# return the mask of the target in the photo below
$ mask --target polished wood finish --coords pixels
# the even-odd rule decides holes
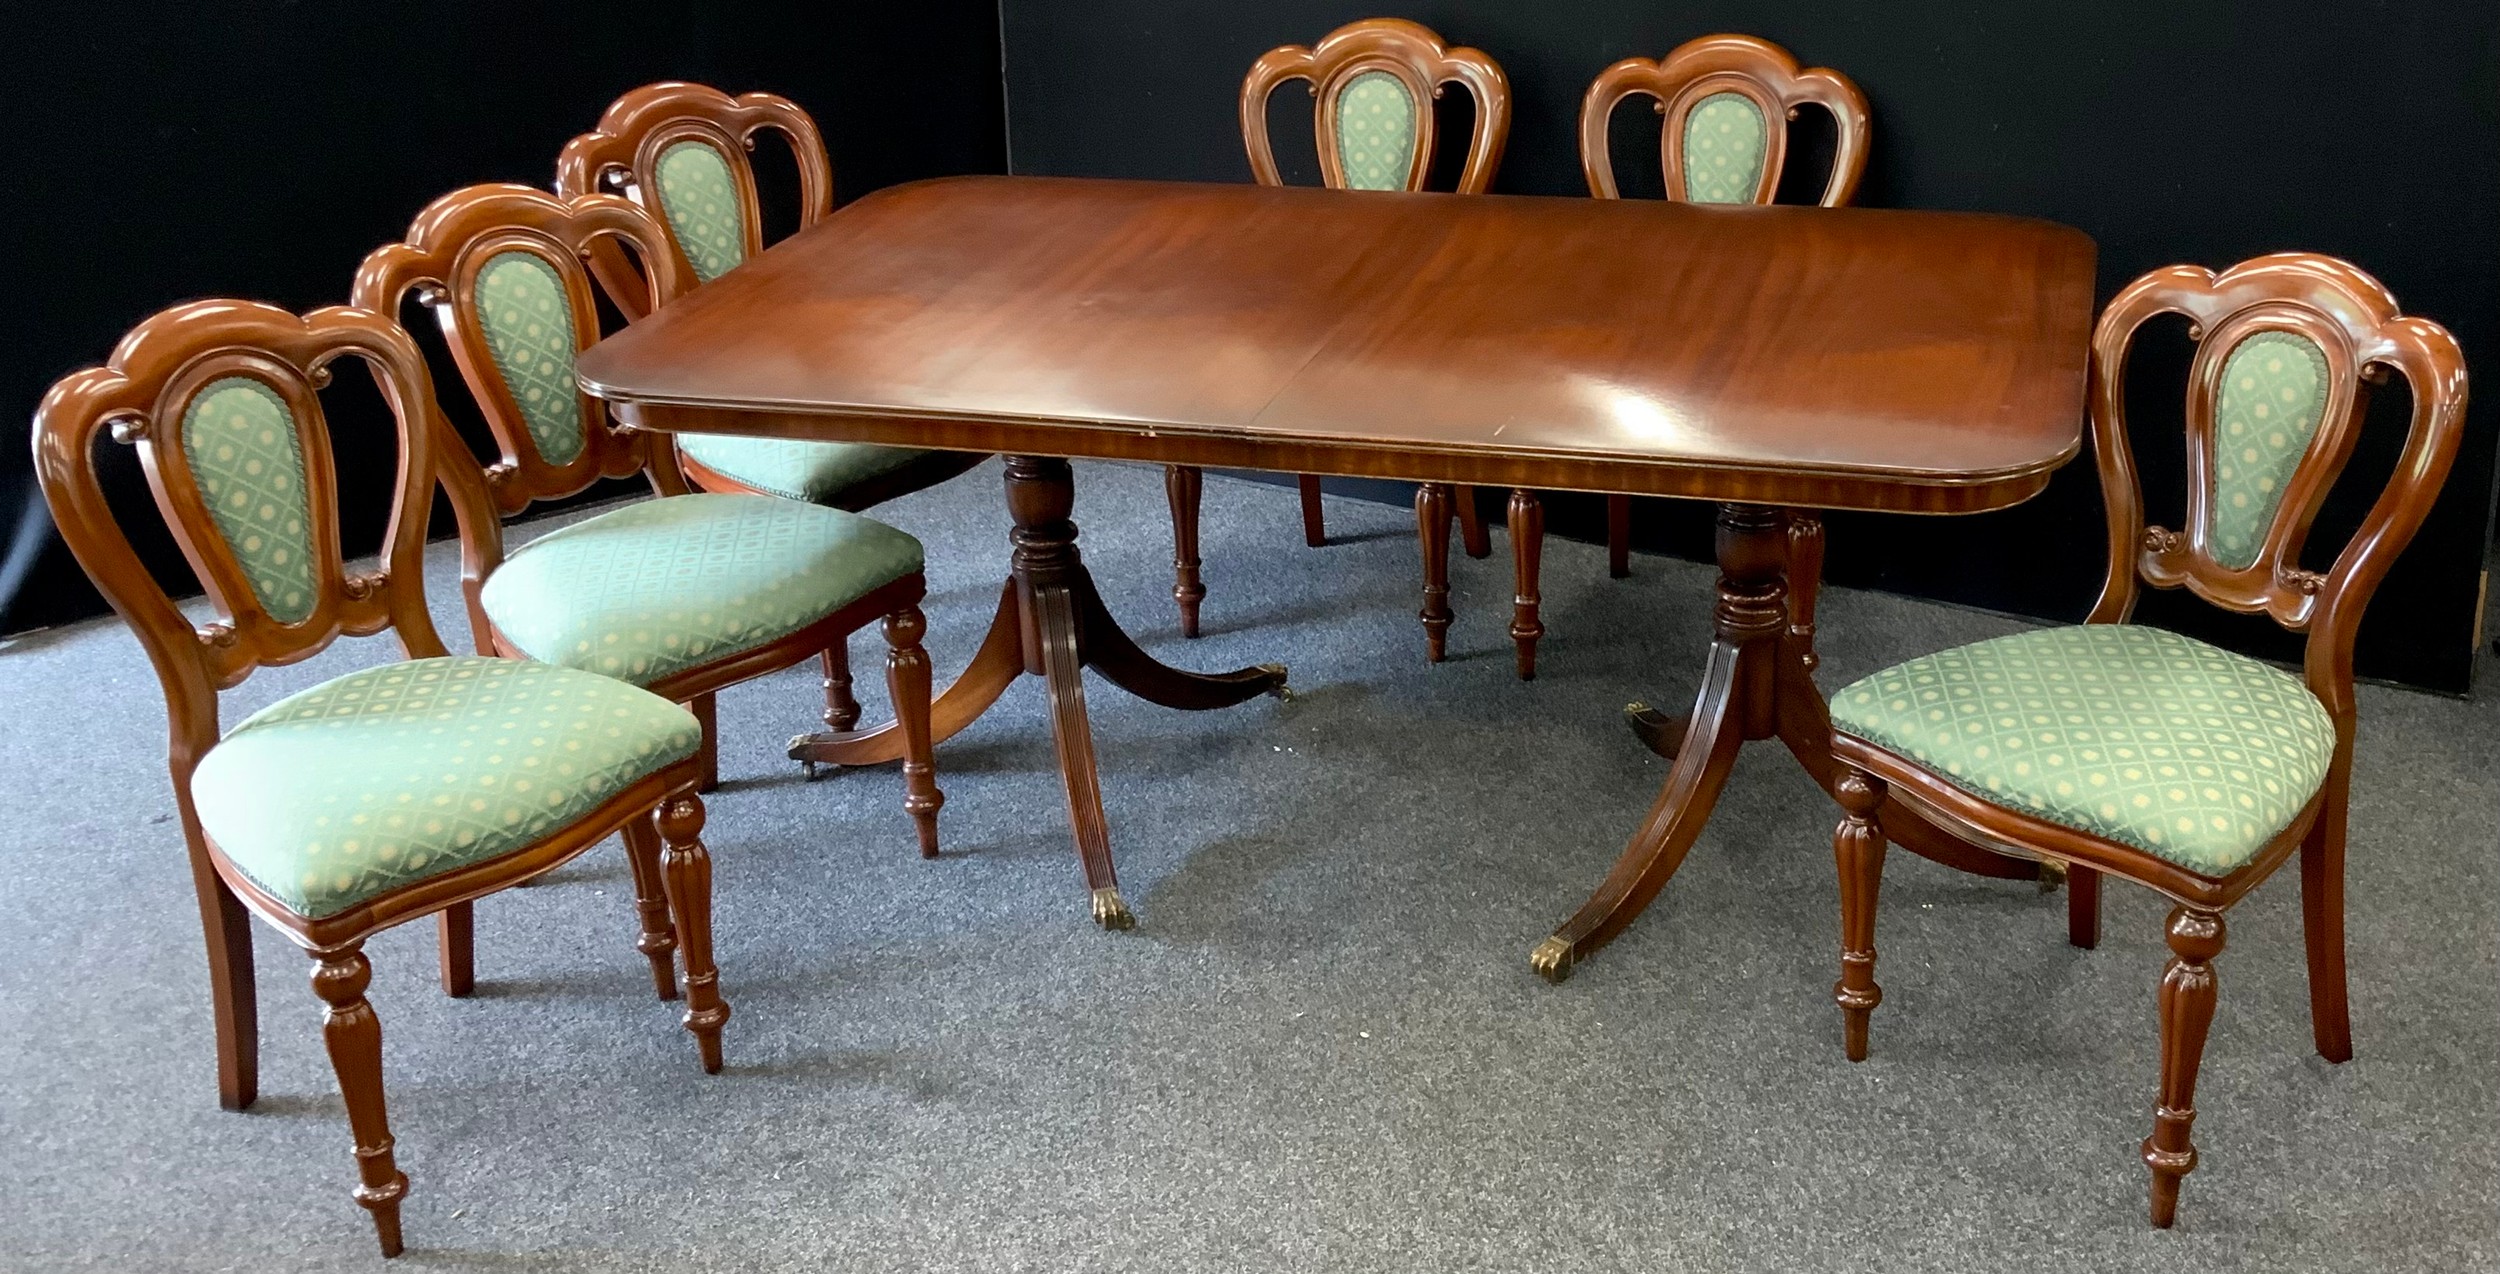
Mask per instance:
[[[1473,108],[1473,122],[1456,193],[1480,194],[1488,190],[1506,142],[1511,108],[1508,81],[1497,63],[1477,49],[1449,46],[1430,29],[1402,18],[1358,20],[1334,31],[1313,46],[1287,45],[1261,56],[1244,79],[1238,101],[1241,130],[1255,179],[1266,186],[1283,186],[1268,129],[1269,100],[1282,84],[1302,80],[1315,100],[1314,127],[1324,187],[1347,187],[1336,124],[1344,90],[1358,77],[1379,72],[1396,76],[1416,105],[1416,139],[1403,190],[1423,191],[1435,155],[1439,130],[1431,106],[1453,84],[1466,90]],[[1197,635],[1197,607],[1204,590],[1196,583],[1196,506],[1185,509],[1175,500],[1175,540],[1193,546],[1188,554],[1176,553],[1176,600],[1180,600],[1184,636]],[[1306,544],[1319,548],[1327,542],[1319,476],[1305,473],[1297,479]],[[1469,557],[1488,557],[1491,544],[1471,489],[1452,494]],[[1442,659],[1447,624],[1436,630],[1427,618],[1428,660]],[[1436,604],[1427,579],[1425,610],[1446,609],[1446,587]],[[1184,588],[1197,588],[1197,597],[1178,599]],[[1426,569],[1430,573],[1431,548],[1425,545]]]
[[[1537,643],[1544,633],[1540,615],[1539,579],[1544,521],[1541,503],[1533,493],[1520,488],[1512,492],[1508,507],[1507,525],[1514,554],[1514,609],[1509,631],[1515,646],[1517,677],[1523,681],[1535,678]]]
[[[1423,483],[1417,487],[1415,509],[1423,571],[1423,603],[1418,615],[1427,635],[1427,661],[1440,663],[1446,655],[1446,634],[1454,618],[1449,602],[1448,564],[1453,495],[1450,485],[1439,483]]]
[[[576,337],[587,347],[599,333],[589,272],[601,244],[632,253],[647,274],[649,309],[671,302],[691,281],[691,272],[656,220],[630,201],[601,193],[566,199],[518,185],[484,185],[452,192],[420,212],[405,241],[370,253],[354,280],[357,305],[392,315],[412,296],[432,310],[502,453],[497,464],[482,468],[446,425],[437,473],[453,510],[462,543],[463,585],[478,653],[527,657],[492,625],[480,599],[486,581],[504,560],[501,520],[538,501],[576,494],[598,479],[643,473],[663,497],[687,491],[671,442],[605,425],[604,405],[585,395],[580,406],[589,441],[580,457],[559,466],[541,456],[489,346],[474,294],[477,270],[501,252],[525,251],[554,267],[574,308]],[[812,659],[828,660],[827,716],[838,715],[848,686],[835,688],[830,656],[859,628],[917,607],[925,594],[925,579],[917,571],[783,638],[651,680],[645,688],[690,706],[704,724],[703,789],[717,786],[716,691]],[[935,805],[907,794],[906,803],[928,847]],[[924,750],[907,761],[920,769],[908,784],[928,780],[934,760]],[[897,712],[914,711],[924,700],[896,702]]]
[[[2078,445],[2093,273],[2089,240],[2045,223],[1956,214],[1769,208],[1734,212],[1654,202],[1441,196],[1030,178],[961,178],[883,191],[585,353],[582,380],[639,428],[925,443],[1024,456],[1009,484],[1065,482],[1038,457],[1078,456],[1489,485],[1692,495],[1722,501],[1721,643],[1660,803],[1596,898],[1539,953],[1538,966],[1557,978],[1629,922],[1682,860],[1740,743],[1777,735],[1825,786],[1836,780],[1823,702],[1812,681],[1812,581],[1788,573],[1820,566],[1818,529],[1782,505],[1953,512],[2002,507],[2033,495]],[[978,716],[1021,671],[1045,671],[1022,622],[1040,582],[1012,584],[973,666],[932,705],[940,740]],[[1934,831],[1896,800],[1880,816],[1892,841],[1965,870],[2034,877],[2038,868]],[[890,729],[805,740],[793,755],[841,765],[891,759],[900,743]],[[1019,579],[1040,579],[1027,548],[1074,538],[1048,503],[1015,495]],[[1062,749],[1080,842],[1094,834],[1091,749]],[[1094,664],[1119,632],[1086,583],[1062,586],[1095,617],[1076,627]],[[1803,256],[1821,263],[1811,288],[1786,264]]]
[[[1838,873],[1850,886],[1842,891],[1842,974],[1835,986],[1835,999],[1844,1011],[1844,1048],[1851,1061],[1865,1060],[1868,1047],[1868,1021],[1872,1010],[1881,1003],[1881,991],[1873,976],[1876,954],[1873,945],[1874,916],[1886,846],[1877,817],[1887,795],[1882,782],[1855,771],[1844,772],[1834,786],[1834,795],[1847,813],[1833,834]]]
[[[304,917],[253,884],[202,830],[190,791],[193,772],[221,737],[218,693],[263,668],[316,656],[339,637],[392,633],[410,659],[446,655],[422,597],[423,557],[441,425],[423,355],[392,320],[369,310],[333,306],[301,316],[247,301],[209,300],[174,307],[141,323],[118,345],[107,364],[71,374],[53,386],[35,415],[34,448],[38,476],[61,536],[145,649],[167,696],[170,776],[207,928],[223,1105],[248,1106],[257,1092],[256,1006],[246,912],[260,916],[318,961],[313,986],[327,1007],[324,1031],[353,1129],[360,1179],[355,1198],[369,1210],[386,1256],[400,1249],[398,1206],[407,1184],[394,1165],[382,1091],[379,1024],[363,994],[370,973],[361,946],[375,932],[435,913],[443,916],[442,971],[447,991],[466,990],[470,902],[558,867],[670,798],[690,802],[700,766],[693,757],[648,775],[571,825],[518,850],[386,892],[330,916]],[[201,389],[229,376],[246,376],[275,392],[288,408],[304,466],[315,591],[309,615],[285,622],[267,613],[203,500],[182,441],[188,410]],[[374,376],[398,430],[399,460],[378,567],[352,570],[339,552],[339,495],[319,393],[340,359],[360,360]],[[94,460],[100,435],[135,446],[160,514],[206,590],[213,618],[196,625],[150,577],[104,497]]]
[[[2331,1063],[2351,1057],[2343,932],[2343,851],[2356,717],[2351,651],[2368,597],[2427,514],[2454,459],[2464,425],[2466,369],[2453,337],[2433,322],[2403,315],[2383,285],[2348,263],[2307,253],[2263,256],[2219,274],[2189,265],[2145,274],[2111,299],[2094,333],[2091,423],[2109,526],[2110,569],[2088,623],[2127,623],[2142,585],[2182,588],[2224,609],[2261,614],[2306,637],[2303,680],[2335,724],[2336,746],[2322,789],[2250,861],[2224,877],[2203,876],[2139,849],[1997,806],[1866,740],[1835,733],[1832,746],[1841,763],[1881,781],[1930,820],[1979,841],[2069,866],[2069,942],[2088,947],[2097,942],[2099,876],[2113,874],[2171,898],[2173,961],[2162,986],[2163,1073],[2155,1133],[2144,1149],[2153,1174],[2153,1224],[2171,1224],[2180,1178],[2194,1167],[2192,1089],[2214,996],[2210,960],[2222,948],[2222,913],[2298,851],[2302,859],[2303,920],[2316,1048]],[[2220,564],[2207,541],[2215,410],[2223,362],[2244,338],[2264,330],[2300,333],[2323,350],[2330,377],[2321,427],[2294,470],[2254,561],[2244,569]],[[2190,367],[2185,416],[2188,474],[2185,532],[2146,524],[2125,412],[2125,360],[2142,325],[2158,315],[2183,315],[2200,347]],[[2323,573],[2300,566],[2313,518],[2354,450],[2370,385],[2391,373],[2405,377],[2414,406],[2407,436],[2390,480],[2351,539]],[[1844,913],[1855,884],[1843,875]]]
[[[1165,471],[1167,496],[1174,532],[1174,599],[1179,610],[1181,634],[1187,639],[1200,636],[1200,607],[1206,592],[1201,578],[1198,533],[1204,471],[1192,466],[1167,466]]]
[[[701,1064],[707,1073],[717,1073],[723,1066],[721,1032],[731,1012],[719,993],[711,932],[711,863],[699,835],[706,818],[702,803],[688,791],[661,802],[654,816],[660,836],[668,848],[663,870],[666,894],[679,939],[683,965],[684,1027],[696,1037]]]
[[[1584,176],[1594,198],[1620,198],[1610,150],[1609,125],[1615,111],[1629,97],[1650,97],[1662,121],[1661,156],[1667,199],[1686,199],[1683,141],[1687,116],[1700,101],[1722,92],[1738,93],[1754,103],[1766,124],[1767,147],[1752,202],[1772,204],[1785,169],[1788,124],[1805,105],[1820,108],[1833,118],[1836,138],[1832,165],[1818,202],[1823,208],[1848,205],[1861,179],[1869,148],[1872,115],[1863,95],[1845,75],[1828,68],[1802,69],[1786,49],[1751,36],[1721,33],[1689,41],[1658,61],[1630,57],[1606,67],[1584,93],[1579,124],[1579,145]],[[1608,495],[1606,507],[1610,576],[1621,579],[1629,574],[1630,496]]]

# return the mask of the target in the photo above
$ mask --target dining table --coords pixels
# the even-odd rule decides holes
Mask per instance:
[[[1011,559],[993,623],[965,672],[934,701],[934,734],[943,740],[982,715],[1020,675],[1045,678],[1057,760],[1094,918],[1108,929],[1135,923],[1117,884],[1082,670],[1157,705],[1199,711],[1285,691],[1287,670],[1272,664],[1210,674],[1176,669],[1144,651],[1105,607],[1079,554],[1071,458],[1698,499],[1717,503],[1714,632],[1690,711],[1628,710],[1636,735],[1672,762],[1651,809],[1593,895],[1529,954],[1534,970],[1557,982],[1636,919],[1685,859],[1745,742],[1777,738],[1827,791],[1837,778],[1813,648],[1827,509],[1944,516],[2003,509],[2037,494],[2081,443],[2096,253],[2086,234],[2042,219],[1954,211],[1703,205],[1644,200],[1355,191],[1234,184],[977,175],[875,191],[582,352],[577,375],[621,428],[841,441],[1003,454]],[[2041,863],[1951,836],[1896,800],[1878,814],[1891,842],[1966,872],[2054,882]],[[816,764],[875,764],[901,756],[892,724],[800,737],[790,755]]]

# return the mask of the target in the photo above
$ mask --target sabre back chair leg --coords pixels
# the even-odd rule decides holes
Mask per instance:
[[[1464,550],[1471,559],[1483,559],[1491,554],[1489,533],[1482,516],[1475,487],[1462,485],[1452,488],[1453,504],[1459,524]]]
[[[641,931],[635,947],[649,960],[658,998],[666,1002],[678,998],[675,956],[678,941],[671,918],[662,865],[660,838],[651,814],[646,813],[629,820],[621,830],[629,864]]]
[[[474,903],[462,901],[437,913],[439,979],[446,996],[465,999],[474,989]]]
[[[407,1178],[396,1168],[386,1109],[381,1062],[381,1034],[378,1019],[364,994],[370,980],[370,967],[359,942],[335,951],[310,953],[316,962],[311,987],[325,1004],[324,1037],[349,1117],[360,1178],[354,1199],[370,1212],[384,1257],[397,1256],[401,1252],[400,1202],[407,1192]]]
[[[2221,915],[2178,906],[2170,913],[2166,938],[2173,955],[2166,967],[2159,991],[2160,1049],[2160,1092],[2153,1132],[2142,1144],[2142,1157],[2151,1171],[2151,1224],[2165,1229],[2173,1225],[2181,1179],[2195,1168],[2198,1157],[2190,1136],[2195,1117],[2194,1088],[2216,1000],[2216,979],[2211,963],[2225,945],[2225,925]]]
[[[1200,634],[1200,605],[1206,593],[1200,574],[1199,526],[1203,479],[1203,471],[1195,466],[1166,466],[1167,499],[1173,526],[1175,584],[1173,594],[1180,617],[1183,638],[1197,638]]]
[[[1323,547],[1327,543],[1324,521],[1324,510],[1322,501],[1321,479],[1315,475],[1298,475],[1299,500],[1306,543],[1310,547]]]
[[[882,631],[890,647],[886,665],[890,699],[904,739],[905,808],[916,824],[921,857],[936,858],[939,852],[937,819],[945,799],[934,778],[930,664],[921,643],[926,626],[922,611],[916,606],[907,606],[885,617]]]
[[[824,710],[822,718],[828,729],[839,732],[854,729],[863,711],[853,695],[853,680],[849,658],[847,635],[825,649],[820,658],[823,675]]]
[[[719,781],[718,753],[719,747],[716,694],[706,693],[687,701],[686,706],[697,719],[701,728],[699,793],[709,793],[717,788]]]
[[[1834,848],[1839,880],[1842,938],[1841,975],[1834,989],[1835,1000],[1844,1013],[1844,1049],[1849,1061],[1863,1061],[1868,1054],[1869,1017],[1883,996],[1874,976],[1876,955],[1873,938],[1886,842],[1877,818],[1886,798],[1886,783],[1856,769],[1845,769],[1835,785],[1835,794],[1846,812],[1834,831]]]
[[[2100,910],[2101,874],[2098,870],[2078,864],[2069,864],[2066,877],[2069,939],[2070,945],[2086,950],[2096,948],[2100,932]]]
[[[1615,494],[1606,497],[1607,540],[1609,555],[1609,576],[1618,579],[1628,577],[1631,509],[1631,496]]]
[[[2340,1064],[2353,1056],[2347,986],[2344,897],[2344,859],[2349,766],[2340,761],[2328,772],[2323,805],[2301,846],[2301,899],[2314,1039],[2320,1057]]]
[[[1513,489],[1508,506],[1508,529],[1513,551],[1515,584],[1514,613],[1509,631],[1516,648],[1516,674],[1522,681],[1535,678],[1538,642],[1545,632],[1540,616],[1540,568],[1545,519],[1539,497],[1526,489]]]
[[[257,999],[249,911],[215,873],[203,853],[194,853],[195,879],[207,950],[218,1073],[220,1107],[234,1111],[245,1110],[256,1101],[258,1065]]]
[[[718,974],[711,945],[712,869],[708,853],[699,836],[706,817],[700,799],[682,792],[663,801],[657,815],[659,831],[668,848],[664,877],[681,946],[684,972],[684,1027],[695,1036],[703,1070],[716,1074],[722,1066],[721,1032],[731,1012],[718,991]]]
[[[1454,618],[1449,603],[1448,567],[1451,490],[1447,485],[1428,483],[1418,486],[1415,509],[1423,569],[1423,603],[1418,615],[1427,635],[1427,661],[1438,663],[1445,658],[1446,634]]]

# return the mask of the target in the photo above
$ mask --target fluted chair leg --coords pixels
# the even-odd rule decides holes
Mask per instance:
[[[381,1034],[378,1019],[364,994],[370,980],[370,967],[359,942],[337,950],[311,953],[316,964],[311,987],[325,1004],[324,1037],[348,1113],[361,1181],[353,1197],[370,1212],[383,1255],[390,1258],[401,1253],[400,1203],[407,1191],[407,1178],[395,1167],[394,1144],[388,1125],[381,1064]]]
[[[684,1027],[695,1036],[703,1069],[715,1074],[723,1067],[721,1033],[731,1011],[719,993],[711,930],[712,902],[711,861],[699,836],[706,817],[701,800],[688,792],[663,800],[656,821],[668,850],[665,868],[667,892],[678,933],[683,965]]]
[[[2153,1132],[2142,1144],[2142,1157],[2152,1173],[2150,1220],[2155,1227],[2168,1228],[2174,1221],[2181,1180],[2196,1167],[2198,1155],[2189,1135],[2196,1115],[2193,1102],[2196,1081],[2216,1000],[2216,980],[2211,963],[2225,945],[2225,925],[2221,915],[2180,905],[2171,910],[2166,938],[2173,955],[2166,966],[2159,992],[2161,1077]]]
[[[1876,954],[1873,939],[1886,843],[1877,817],[1886,797],[1886,785],[1874,776],[1854,769],[1845,769],[1836,784],[1836,794],[1846,813],[1834,831],[1834,848],[1838,871],[1842,929],[1841,974],[1833,993],[1844,1015],[1844,1049],[1849,1061],[1863,1061],[1868,1053],[1869,1017],[1883,996],[1874,976]]]
[[[886,667],[890,698],[904,739],[905,808],[916,824],[921,857],[936,858],[939,852],[937,819],[945,797],[935,781],[931,713],[931,675],[929,661],[921,643],[926,626],[922,611],[916,606],[907,606],[885,617],[882,631],[889,645]]]

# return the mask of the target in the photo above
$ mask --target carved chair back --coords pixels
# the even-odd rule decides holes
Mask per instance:
[[[1478,49],[1447,47],[1436,33],[1412,21],[1379,17],[1341,26],[1311,47],[1291,45],[1271,50],[1256,62],[1241,86],[1239,120],[1255,177],[1261,184],[1283,185],[1272,150],[1267,123],[1267,102],[1278,85],[1296,78],[1307,82],[1314,97],[1318,156],[1324,184],[1335,189],[1422,190],[1435,153],[1436,127],[1432,105],[1450,83],[1462,85],[1473,99],[1474,115],[1466,161],[1456,187],[1458,193],[1484,193],[1489,187],[1505,145],[1511,109],[1509,86],[1500,66]]]
[[[1750,36],[1723,33],[1689,41],[1658,61],[1630,57],[1604,69],[1585,93],[1580,120],[1580,148],[1585,178],[1596,198],[1619,198],[1609,147],[1609,123],[1616,106],[1632,95],[1649,96],[1664,119],[1661,146],[1667,198],[1698,203],[1768,204],[1774,200],[1787,155],[1787,124],[1804,104],[1824,108],[1836,122],[1836,141],[1832,165],[1819,204],[1828,208],[1849,204],[1862,177],[1870,133],[1870,112],[1864,96],[1847,76],[1827,68],[1802,69],[1784,48]]]
[[[2436,323],[2399,314],[2395,299],[2375,278],[2336,258],[2283,252],[2250,260],[2218,275],[2198,266],[2177,266],[2144,275],[2112,298],[2097,325],[2093,346],[2092,430],[2108,519],[2110,573],[2088,622],[2125,622],[2143,584],[2186,590],[2229,611],[2263,613],[2288,630],[2306,633],[2305,680],[2336,720],[2341,748],[2349,749],[2353,714],[2351,651],[2367,598],[2430,511],[2460,443],[2467,393],[2464,360],[2452,336]],[[2125,361],[2142,324],[2158,314],[2184,315],[2198,347],[2189,371],[2185,415],[2187,487],[2184,532],[2147,524],[2125,416]],[[2356,533],[2322,575],[2300,565],[2313,519],[2353,451],[2365,415],[2368,389],[2392,372],[2404,377],[2412,394],[2412,416],[2401,458]]]
[[[186,830],[192,830],[188,776],[220,735],[217,691],[240,684],[258,667],[290,664],[318,654],[340,636],[394,631],[409,658],[445,655],[422,596],[423,556],[430,503],[436,409],[423,356],[402,330],[382,315],[339,306],[302,315],[247,301],[206,300],[173,307],[142,322],[120,342],[105,365],[73,373],[55,384],[36,411],[32,440],[38,477],[60,533],[98,588],[134,630],[160,677],[168,702],[171,764]],[[319,392],[342,356],[365,362],[398,424],[399,462],[378,569],[351,572],[341,553],[335,469]],[[196,626],[148,573],[102,491],[96,464],[97,434],[105,432],[136,449],[158,511],[205,591],[216,618]]]
[[[833,203],[832,169],[821,135],[810,115],[786,98],[760,92],[731,96],[704,84],[662,82],[639,87],[616,100],[604,113],[596,130],[573,138],[558,156],[557,190],[568,197],[610,191],[624,194],[654,213],[692,271],[689,283],[707,282],[762,250],[762,223],[750,153],[760,132],[781,133],[796,158],[800,183],[802,229],[829,214]],[[607,243],[594,246],[590,260],[596,277],[629,320],[647,312],[647,293],[630,260]]]

